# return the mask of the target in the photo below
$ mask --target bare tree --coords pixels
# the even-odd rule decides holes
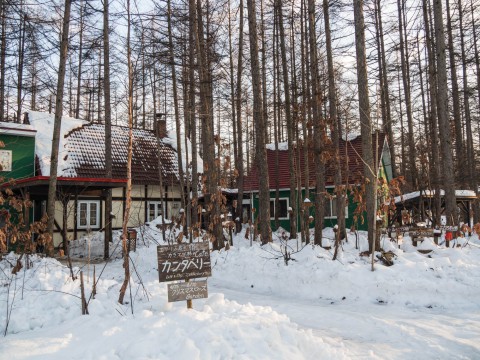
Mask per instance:
[[[259,203],[258,220],[260,229],[261,243],[265,244],[271,241],[270,216],[270,204],[268,171],[266,155],[265,132],[265,126],[261,80],[258,51],[258,41],[255,0],[247,0],[249,31],[251,68],[252,80],[253,102],[253,113],[256,130],[256,141],[255,148],[256,164],[261,175],[259,178]]]
[[[63,18],[61,42],[60,45],[60,57],[57,84],[56,101],[52,142],[49,185],[47,205],[47,213],[48,217],[47,230],[49,237],[46,246],[46,251],[48,256],[53,256],[54,250],[53,236],[55,217],[55,209],[56,199],[58,159],[60,138],[61,123],[63,108],[63,102],[64,84],[66,69],[66,64],[68,49],[68,41],[70,20],[71,0],[65,0],[64,14]]]

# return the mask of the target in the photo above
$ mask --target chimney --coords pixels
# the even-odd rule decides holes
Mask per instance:
[[[164,113],[157,113],[155,114],[156,126],[156,137],[157,135],[160,139],[161,138],[167,137],[167,129],[165,115]]]

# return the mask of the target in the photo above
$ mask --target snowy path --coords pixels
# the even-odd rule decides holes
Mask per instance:
[[[320,337],[326,343],[344,352],[349,358],[360,359],[480,359],[480,314],[445,313],[440,309],[410,309],[378,304],[361,305],[346,299],[345,302],[331,304],[327,299],[313,302],[293,298],[292,293],[287,297],[279,298],[270,294],[260,294],[251,289],[233,289],[230,284],[226,284],[216,279],[209,280],[210,293],[220,292],[225,294],[225,298],[243,304],[249,303],[261,306],[269,306],[280,314],[284,314],[300,327],[311,330],[313,334]],[[367,330],[374,328],[374,332]]]

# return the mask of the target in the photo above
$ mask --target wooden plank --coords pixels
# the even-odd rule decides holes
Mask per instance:
[[[429,228],[414,228],[416,229],[411,229],[409,232],[409,236],[413,238],[414,237],[433,237],[434,234],[433,229]]]
[[[211,270],[209,242],[200,242],[202,243],[181,244],[162,246],[157,246],[157,251],[159,278],[160,282],[191,279],[196,278],[201,278],[211,276]]]
[[[172,302],[190,300],[205,298],[208,298],[208,292],[207,283],[206,279],[201,281],[196,281],[177,283],[167,285],[168,291],[168,302]]]
[[[458,226],[449,226],[443,225],[439,227],[440,230],[445,231],[458,231]]]

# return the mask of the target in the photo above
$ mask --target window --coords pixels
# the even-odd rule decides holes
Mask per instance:
[[[158,216],[162,215],[162,202],[160,201],[149,201],[148,204],[148,210],[147,217],[147,221],[151,221],[158,217]]]
[[[279,201],[279,209],[278,218],[281,219],[288,219],[289,217],[288,211],[289,203],[289,199],[287,198],[280,198]],[[270,199],[270,213],[271,219],[275,219],[275,199]]]
[[[96,200],[79,200],[78,203],[78,207],[77,224],[78,228],[83,229],[100,228],[100,201]]]
[[[337,208],[336,201],[336,196],[330,198],[327,197],[325,200],[325,218],[336,219],[337,217],[337,211],[336,206]],[[345,218],[348,218],[348,206],[345,206],[344,215],[345,213]]]

